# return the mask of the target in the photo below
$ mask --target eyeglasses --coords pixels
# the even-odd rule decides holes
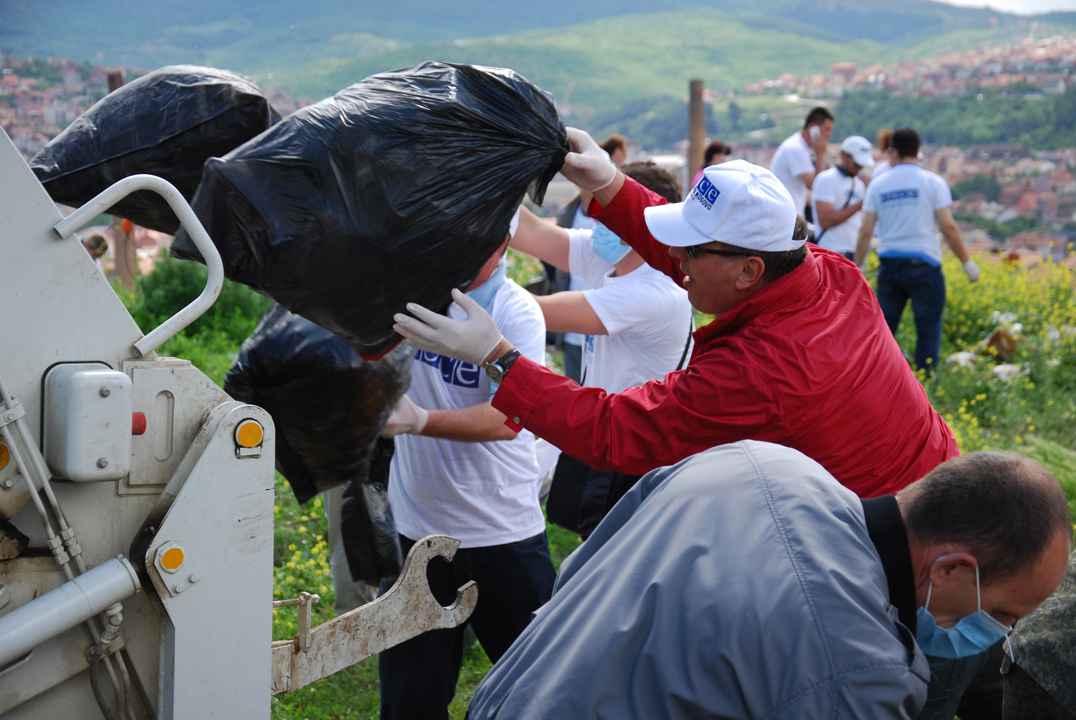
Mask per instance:
[[[696,259],[700,254],[707,254],[728,257],[748,257],[755,256],[757,254],[743,251],[728,250],[704,248],[699,246],[687,246],[683,249],[690,259]]]

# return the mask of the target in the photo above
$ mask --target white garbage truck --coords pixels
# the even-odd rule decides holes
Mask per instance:
[[[65,218],[0,128],[0,717],[12,720],[266,719],[272,694],[295,690],[430,629],[458,626],[472,613],[479,592],[472,582],[461,588],[453,605],[445,608],[434,599],[426,580],[426,563],[436,555],[450,560],[458,543],[442,535],[423,539],[412,550],[395,585],[376,600],[314,628],[310,621],[311,594],[276,602],[298,612],[298,636],[273,642],[274,423],[264,409],[234,401],[188,361],[158,356],[155,350],[212,306],[224,281],[221,261],[207,233],[181,194],[165,180],[147,175],[126,177]],[[129,192],[154,191],[167,200],[209,266],[207,286],[190,304],[148,334],[139,328],[73,234]]]

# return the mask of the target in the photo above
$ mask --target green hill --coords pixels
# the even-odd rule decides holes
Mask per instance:
[[[512,67],[553,94],[568,121],[602,131],[616,127],[653,146],[667,146],[685,135],[684,104],[688,79],[699,77],[712,92],[729,93],[750,82],[779,75],[825,72],[833,62],[884,63],[1015,41],[1030,33],[1076,33],[1075,15],[1062,13],[1030,18],[921,0],[760,0],[745,4],[740,0],[554,0],[527,6],[483,0],[396,0],[392,3],[315,0],[300,5],[247,0],[189,0],[181,5],[137,4],[124,0],[53,0],[0,0],[0,49],[27,55],[49,54],[146,69],[176,62],[206,64],[242,72],[308,101],[318,100],[373,73],[431,59]],[[775,133],[800,116],[803,102],[786,105],[776,99],[744,108],[742,133],[776,124]],[[714,107],[713,123],[725,133],[731,130],[727,99]]]
[[[1070,19],[1063,13],[1037,20],[980,9],[957,7],[923,0],[756,0],[748,4],[738,0],[549,0],[539,5],[472,0],[396,0],[391,3],[315,0],[302,4],[257,2],[253,0],[188,0],[180,5],[138,4],[123,0],[53,0],[0,0],[0,49],[27,55],[48,54],[144,68],[179,62],[208,64],[243,72],[309,99],[321,98],[374,72],[436,59],[514,67],[556,95],[559,101],[587,116],[639,98],[682,95],[687,78],[701,76],[711,88],[726,89],[785,72],[801,73],[824,70],[834,61],[869,62],[891,60],[931,50],[1009,40],[1024,35],[1033,22],[1071,30]]]

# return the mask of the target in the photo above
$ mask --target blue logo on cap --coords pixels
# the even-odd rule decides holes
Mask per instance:
[[[713,204],[721,193],[706,177],[703,177],[692,191],[692,193],[696,200],[708,210],[712,208]]]

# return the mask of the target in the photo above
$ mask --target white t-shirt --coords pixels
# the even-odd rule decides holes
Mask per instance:
[[[596,221],[584,213],[584,204],[581,202],[577,208],[573,219],[572,228],[591,230],[594,228]],[[576,274],[570,273],[570,279],[569,290],[574,291],[580,291],[588,289],[593,286],[585,284],[584,280]],[[564,335],[564,343],[577,346],[583,346],[585,339],[585,335],[573,332],[566,332]]]
[[[429,534],[444,534],[460,539],[462,548],[485,547],[515,542],[541,533],[546,526],[539,502],[540,479],[533,434],[523,429],[512,441],[464,442],[411,435],[398,436],[390,470],[389,499],[398,532],[415,541]],[[460,409],[488,402],[494,391],[487,375],[478,365],[418,350],[412,365],[412,380],[407,396],[418,405],[428,409]],[[544,364],[545,322],[539,306],[530,294],[508,279],[494,297],[491,315],[504,336],[528,359]],[[464,312],[454,303],[449,308],[450,317],[464,318]]]
[[[950,188],[941,177],[912,163],[899,163],[869,185],[863,209],[877,214],[876,234],[879,241],[878,255],[882,258],[908,258],[922,260],[936,266],[941,264],[940,238],[934,213],[938,209],[950,207],[952,203]]]
[[[591,249],[591,231],[569,230],[570,244],[569,268],[573,276],[579,274],[592,289],[584,291],[584,296],[610,334],[604,335],[587,335],[583,350],[583,385],[600,388],[612,393],[659,378],[676,369],[685,352],[692,326],[692,309],[686,292],[665,275],[645,263],[626,275],[611,276],[613,265],[597,256]]]
[[[796,132],[780,144],[771,163],[771,170],[791,194],[794,201],[797,212],[802,214],[804,210],[808,188],[799,175],[814,172],[815,168],[811,149],[804,140],[800,132]]]
[[[834,209],[839,211],[864,199],[866,187],[862,180],[857,177],[849,177],[840,172],[835,166],[818,174],[814,181],[812,189],[812,207],[816,224],[820,217],[816,206],[819,201],[829,203]],[[841,224],[830,227],[824,231],[819,242],[820,246],[842,253],[855,251],[859,229],[862,221],[862,212],[857,212]]]
[[[876,179],[891,169],[892,167],[888,160],[883,160],[878,162],[877,162],[870,172],[870,176],[872,181]]]

